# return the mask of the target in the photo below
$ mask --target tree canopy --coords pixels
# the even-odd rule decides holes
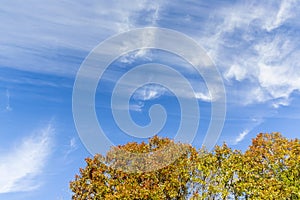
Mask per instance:
[[[72,198],[77,200],[90,199],[96,200],[101,199],[220,199],[300,199],[300,143],[298,139],[289,140],[278,133],[264,134],[260,133],[253,141],[245,152],[233,150],[225,143],[221,146],[217,146],[210,152],[202,148],[198,150],[187,144],[176,143],[171,139],[155,137],[149,139],[148,143],[128,143],[122,146],[114,147],[104,156],[98,154],[91,158],[86,158],[86,168],[80,168],[80,172],[70,184],[73,194]]]

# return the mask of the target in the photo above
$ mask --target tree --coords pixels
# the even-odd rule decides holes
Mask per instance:
[[[198,199],[225,199],[232,198],[236,199],[242,195],[242,191],[239,189],[238,184],[240,180],[238,173],[242,165],[242,153],[239,151],[230,149],[225,143],[221,146],[216,146],[212,152],[208,152],[204,149],[200,149],[198,152],[197,166],[196,175],[194,180],[198,185],[195,196]]]
[[[75,180],[70,183],[70,187],[73,192],[73,199],[79,200],[86,199],[190,199],[300,199],[300,143],[299,139],[289,140],[278,133],[260,134],[254,139],[248,149],[243,153],[237,150],[233,150],[224,143],[222,146],[217,146],[210,152],[202,148],[198,150],[187,144],[176,143],[170,139],[154,137],[150,139],[148,143],[128,143],[122,146],[113,147],[105,156],[95,155],[93,159],[86,158],[87,167],[80,169],[80,174],[75,176]]]
[[[192,166],[197,154],[196,150],[192,146],[184,144],[176,143],[169,139],[163,139],[156,137],[149,139],[149,143],[128,143],[123,146],[119,146],[112,148],[108,154],[104,157],[100,155],[95,155],[93,159],[89,158],[86,159],[87,166],[83,169],[80,169],[80,175],[76,175],[75,180],[70,183],[70,187],[73,193],[73,199],[153,199],[185,199],[192,194]],[[174,156],[177,159],[173,160]],[[166,161],[166,166],[163,165]]]
[[[298,139],[292,140],[285,138],[279,133],[264,134],[260,133],[252,142],[250,146],[243,156],[243,172],[239,174],[244,183],[243,188],[247,197],[253,199],[300,199],[300,179],[299,181],[300,173],[300,142]]]

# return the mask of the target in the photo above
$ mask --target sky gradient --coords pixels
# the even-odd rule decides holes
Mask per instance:
[[[300,102],[300,2],[296,0],[272,1],[227,1],[215,0],[211,1],[193,0],[183,2],[178,0],[154,1],[141,0],[117,1],[92,0],[88,1],[54,0],[36,1],[2,0],[0,7],[0,101],[0,198],[9,200],[70,199],[69,181],[73,179],[79,168],[85,166],[83,158],[91,156],[80,140],[73,120],[72,107],[72,92],[77,73],[83,61],[95,47],[108,38],[135,28],[152,27],[168,28],[185,34],[202,46],[213,61],[220,73],[226,90],[226,116],[223,130],[218,140],[218,145],[225,141],[232,148],[245,150],[257,133],[264,132],[280,132],[287,138],[299,138]],[[162,50],[140,50],[123,55],[116,59],[107,70],[99,83],[95,97],[97,116],[108,137],[115,144],[123,144],[129,141],[141,141],[141,138],[134,138],[123,133],[114,122],[110,107],[110,100],[115,83],[124,73],[138,65],[155,62],[171,66],[186,77],[194,88],[200,111],[200,125],[196,136],[192,143],[197,149],[201,146],[211,118],[211,105],[213,100],[203,80],[190,65],[180,58]],[[154,104],[160,104],[165,107],[167,118],[164,128],[158,135],[174,138],[180,119],[179,104],[174,93],[158,84],[149,84],[136,90],[130,100],[129,108],[132,120],[143,127],[149,123],[148,110]],[[164,77],[162,72],[152,72],[163,77],[180,88],[180,82],[173,77]],[[178,96],[189,98],[183,90]],[[145,42],[151,42],[151,38],[145,38]]]

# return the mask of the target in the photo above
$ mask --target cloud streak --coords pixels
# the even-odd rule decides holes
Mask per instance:
[[[250,130],[245,129],[247,130],[242,131],[237,137],[234,142],[236,143],[234,144],[237,144],[243,140],[244,140],[244,138],[248,135],[249,131]]]
[[[48,157],[51,154],[52,138],[54,131],[50,123],[48,126],[38,131],[34,134],[28,137],[24,138],[22,142],[12,149],[0,154],[0,193],[5,193],[26,191],[30,191],[38,188],[41,184],[40,180],[37,177],[37,175],[41,174]]]
[[[77,141],[75,137],[72,137],[70,140],[68,145],[67,148],[66,152],[64,154],[64,160],[67,160],[68,156],[79,148],[78,147]]]
[[[6,98],[7,102],[6,100],[6,106],[5,110],[8,111],[12,111],[12,108],[10,104],[10,93],[8,89],[6,91]]]
[[[81,1],[74,2],[69,0],[57,2],[47,0],[43,3],[37,3],[33,0],[29,0],[25,2],[17,2],[18,6],[15,6],[17,1],[5,1],[0,9],[1,15],[0,22],[2,25],[0,32],[0,51],[4,53],[0,58],[0,66],[20,69],[26,71],[65,75],[74,75],[86,55],[97,45],[111,35],[126,31],[139,26],[138,18],[141,12],[147,11],[151,13],[148,17],[148,21],[144,21],[149,25],[154,25],[159,16],[160,3],[146,0],[134,0],[129,3],[119,2],[121,1],[110,2],[93,0],[88,3]]]

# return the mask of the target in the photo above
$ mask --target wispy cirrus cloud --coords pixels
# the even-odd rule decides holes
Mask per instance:
[[[111,35],[132,29],[140,26],[140,12],[149,13],[149,15],[143,17],[146,21],[142,22],[150,26],[155,24],[159,17],[159,11],[161,2],[155,2],[147,0],[133,0],[129,4],[119,1],[110,2],[93,0],[88,3],[81,1],[74,2],[69,0],[57,2],[47,0],[41,4],[31,0],[24,2],[9,1],[5,0],[0,9],[1,14],[0,22],[2,25],[0,32],[0,51],[4,53],[0,56],[0,66],[15,68],[27,71],[66,75],[74,75],[86,55],[97,45]]]
[[[229,101],[243,105],[262,103],[266,103],[275,108],[287,105],[291,102],[290,96],[296,91],[300,91],[299,67],[300,47],[299,49],[300,41],[297,36],[299,34],[300,26],[297,20],[300,16],[300,3],[293,0],[279,2],[243,1],[232,4],[225,4],[222,6],[216,6],[213,12],[208,13],[209,17],[202,21],[203,26],[199,29],[195,28],[198,23],[196,21],[203,18],[202,13],[190,15],[183,10],[177,11],[176,15],[172,15],[173,23],[167,23],[167,15],[162,14],[173,8],[183,7],[176,1],[166,3],[158,8],[156,12],[152,12],[152,17],[158,25],[163,24],[167,26],[186,33],[195,38],[208,50],[208,53],[216,63],[225,81],[225,83],[232,91],[228,92]],[[143,57],[147,56],[143,49],[132,56],[125,57],[124,62],[130,63],[139,56]],[[204,92],[196,93],[196,96],[203,101],[210,101],[211,97]],[[198,11],[210,6],[201,1],[197,6]],[[184,9],[193,9],[189,6],[185,6]],[[238,84],[238,87],[230,87],[234,84]],[[144,41],[151,42],[151,37]],[[173,22],[177,21],[177,27]]]
[[[158,98],[167,92],[167,89],[162,86],[158,85],[146,85],[141,88],[140,88],[135,92],[133,96],[134,100],[140,101],[138,100],[144,101],[156,99]]]
[[[29,136],[23,139],[21,143],[9,150],[2,150],[0,157],[0,193],[5,193],[26,191],[30,191],[38,188],[41,184],[40,180],[37,177],[37,175],[41,174],[49,156],[51,153],[51,147],[53,143],[53,136],[54,130],[51,124],[50,124],[40,130],[36,131],[36,133]]]
[[[140,112],[142,111],[145,104],[145,101],[157,99],[161,97],[163,95],[170,92],[164,87],[159,85],[155,85],[151,84],[153,85],[146,85],[136,90],[137,91],[133,94],[133,98],[135,102],[134,104],[130,104],[129,109],[135,111]]]
[[[245,97],[243,104],[251,104],[272,101],[275,107],[287,104],[292,93],[300,90],[299,82],[299,57],[300,53],[299,46],[300,42],[298,38],[300,25],[298,21],[300,8],[299,2],[295,0],[277,1],[240,1],[235,3],[209,4],[205,2],[194,2],[190,5],[184,5],[176,1],[160,1],[154,2],[146,0],[140,1],[133,1],[129,4],[125,4],[118,1],[113,2],[93,1],[87,3],[83,1],[74,2],[70,1],[54,2],[46,1],[47,7],[29,0],[23,3],[18,2],[19,6],[15,8],[14,1],[6,1],[0,9],[3,14],[0,20],[4,22],[0,34],[1,52],[5,52],[0,59],[0,65],[26,70],[48,73],[75,74],[80,64],[89,51],[101,41],[112,35],[138,27],[151,26],[158,26],[170,28],[186,33],[195,38],[205,47],[216,62],[221,71],[223,76],[228,82],[235,81],[242,82],[246,87],[235,93]],[[127,63],[138,57],[147,57],[147,52],[142,49],[132,56],[125,56],[123,61]],[[145,38],[145,42],[151,42],[155,36]],[[242,90],[255,92],[261,95],[254,96],[250,92],[246,93]],[[272,81],[279,76],[281,83]]]
[[[205,30],[203,34],[197,36],[202,44],[207,48],[209,53],[216,62],[220,69],[227,85],[229,85],[233,82],[240,85],[237,87],[229,88],[237,91],[231,93],[232,96],[231,101],[237,100],[244,105],[269,102],[273,107],[277,108],[281,105],[289,105],[292,92],[300,91],[300,70],[299,72],[300,41],[297,36],[299,34],[300,24],[296,21],[299,17],[300,5],[299,1],[289,0],[279,2],[243,1],[217,9],[211,16],[212,20],[207,22]],[[238,99],[233,95],[239,95]]]
[[[275,21],[274,19],[272,20],[269,19],[267,23],[265,25],[266,30],[271,31],[282,25],[287,20],[293,17],[296,14],[293,12],[293,7],[296,6],[297,6],[297,0],[287,0],[285,1],[280,1],[280,6],[279,4],[278,12],[276,12]]]

